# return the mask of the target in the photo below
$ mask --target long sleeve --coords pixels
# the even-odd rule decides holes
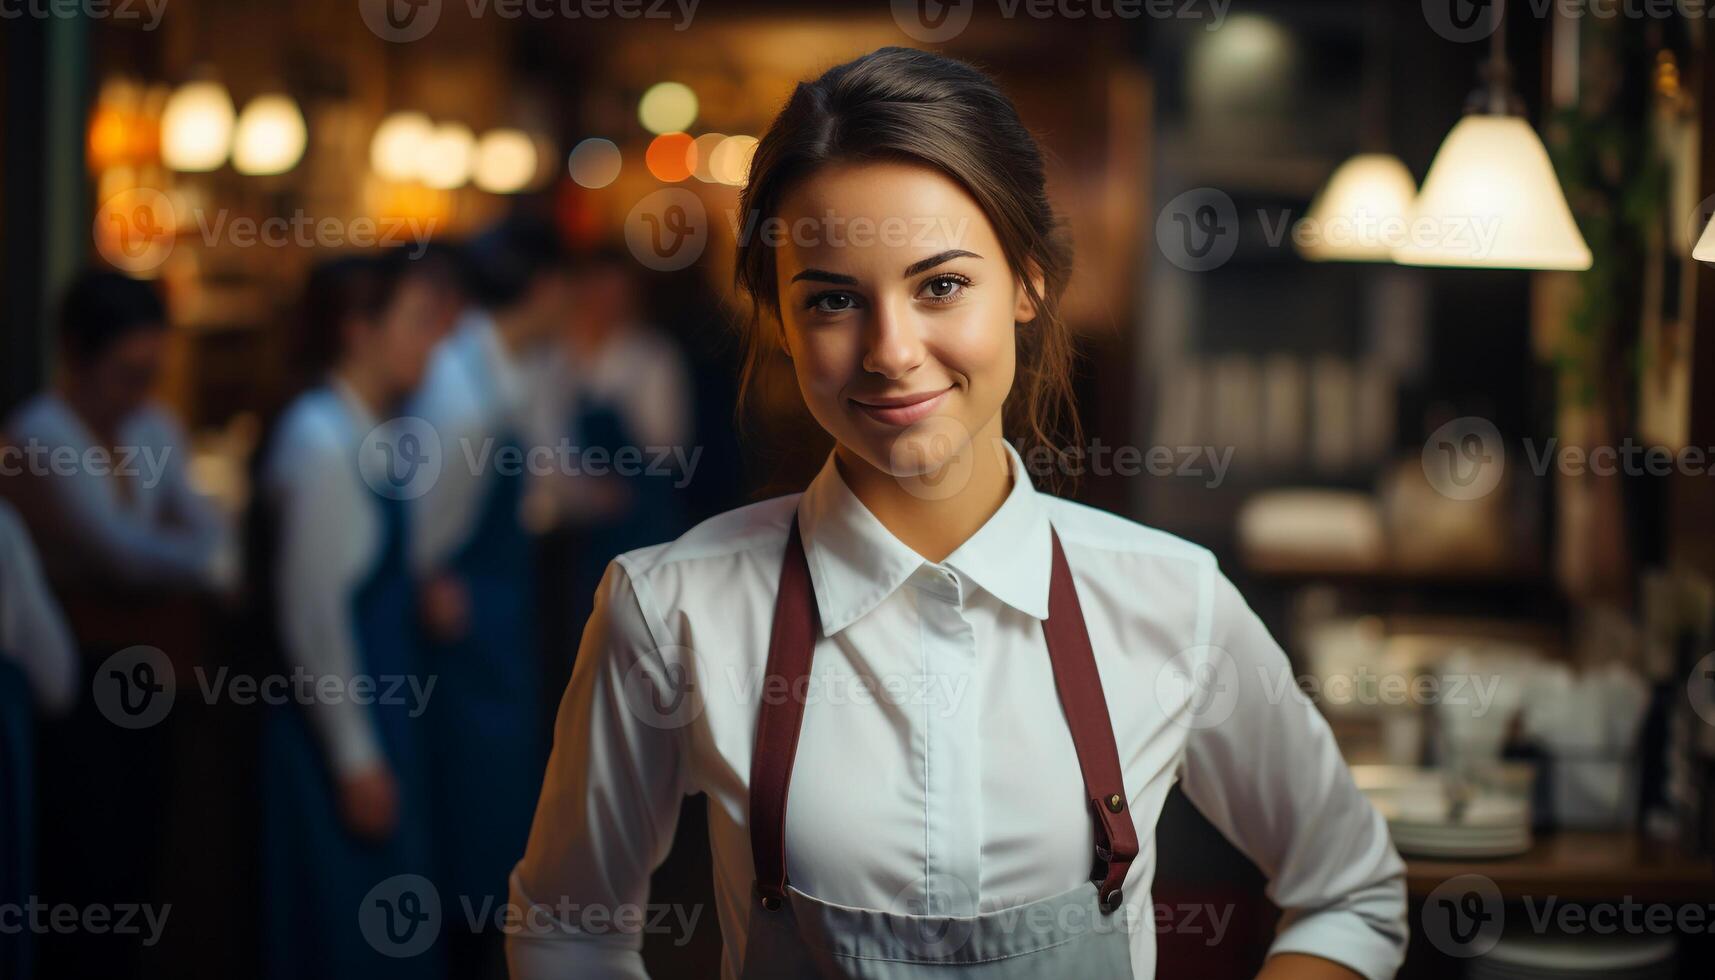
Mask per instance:
[[[551,757],[526,851],[511,878],[511,906],[524,912],[523,928],[507,936],[507,955],[513,980],[557,980],[564,977],[644,979],[640,934],[613,929],[579,930],[581,909],[640,907],[647,901],[649,876],[670,849],[686,784],[682,726],[667,725],[648,705],[669,704],[662,644],[651,634],[646,594],[636,589],[623,562],[609,562],[559,712]]]
[[[175,451],[163,455],[161,478],[162,510],[173,526],[191,535],[207,556],[204,563],[206,584],[217,591],[229,591],[237,586],[241,565],[236,534],[231,523],[212,500],[194,487],[189,474],[189,441],[171,420],[161,414],[156,423],[161,430],[160,444],[173,446]]]
[[[47,482],[57,533],[76,543],[76,551],[121,586],[211,588],[221,585],[221,556],[199,529],[170,525],[135,514],[122,507],[111,484],[115,476],[78,469],[61,473],[59,464],[51,464],[51,472],[37,477]],[[29,405],[12,421],[12,441],[32,450],[75,453],[79,459],[92,448],[87,434],[65,406],[46,396]],[[133,469],[131,480],[166,479],[186,449],[176,438],[177,428],[164,423],[164,417],[147,408],[148,415],[126,433],[125,444],[109,464]],[[144,487],[143,493],[159,489]]]
[[[290,666],[302,668],[315,677],[339,677],[346,691],[359,662],[350,602],[355,587],[378,543],[366,491],[354,477],[350,457],[335,446],[299,446],[276,465],[275,487],[280,515],[276,596],[282,643]],[[310,722],[337,773],[353,773],[374,764],[381,756],[377,737],[365,707],[351,698],[317,699],[307,706]]]
[[[19,661],[44,714],[62,715],[76,700],[79,675],[76,647],[59,607],[46,586],[39,562],[27,532],[10,508],[0,502],[0,654]]]
[[[1402,962],[1408,934],[1403,864],[1393,847],[1383,818],[1356,787],[1329,728],[1316,707],[1300,692],[1286,656],[1226,577],[1215,573],[1210,643],[1198,649],[1197,679],[1204,692],[1188,738],[1182,776],[1184,791],[1201,812],[1270,877],[1268,897],[1284,910],[1283,925],[1270,951],[1310,954],[1338,962],[1374,980],[1393,977]]]

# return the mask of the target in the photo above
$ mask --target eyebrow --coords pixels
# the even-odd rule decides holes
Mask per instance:
[[[950,249],[911,264],[902,272],[902,278],[909,278],[954,259],[966,257],[981,259],[980,255],[966,250],[958,249]],[[845,285],[855,285],[858,281],[856,277],[818,269],[805,269],[792,277],[791,282],[804,281],[814,281]]]

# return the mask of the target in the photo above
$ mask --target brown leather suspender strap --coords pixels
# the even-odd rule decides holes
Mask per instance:
[[[786,883],[784,839],[786,804],[804,709],[804,680],[808,677],[820,623],[799,530],[794,515],[782,566],[752,760],[750,790],[750,831],[757,890],[765,909],[778,909],[784,899]],[[1058,538],[1052,534],[1052,565],[1048,618],[1044,627],[1057,693],[1071,731],[1095,825],[1096,848],[1092,880],[1096,881],[1103,910],[1112,911],[1121,902],[1121,886],[1140,846],[1130,817],[1115,740],[1092,650],[1071,575]]]
[[[776,909],[784,898],[786,872],[784,848],[786,803],[804,708],[804,679],[808,677],[820,622],[795,513],[792,518],[780,578],[765,676],[759,689],[761,702],[751,768],[750,795],[750,832],[757,887],[765,908]]]
[[[1087,801],[1095,820],[1096,858],[1092,879],[1099,882],[1098,891],[1103,911],[1112,911],[1122,899],[1121,886],[1140,849],[1135,828],[1127,810],[1128,804],[1110,716],[1072,576],[1057,534],[1052,536],[1052,564],[1048,619],[1043,624],[1059,698],[1070,728],[1085,783]]]

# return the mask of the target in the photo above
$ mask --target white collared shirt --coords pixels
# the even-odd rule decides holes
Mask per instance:
[[[373,413],[348,386],[337,380],[299,396],[284,412],[264,469],[262,490],[277,516],[273,559],[278,629],[288,668],[302,668],[315,678],[338,678],[341,690],[349,690],[361,662],[352,616],[352,598],[374,566],[384,541],[374,491],[366,484],[359,466],[376,466],[375,459],[358,453],[364,439],[378,423]],[[335,774],[357,773],[381,760],[381,749],[368,709],[353,698],[317,698],[305,704],[310,724]]]
[[[1135,977],[1156,975],[1150,891],[1157,863],[1155,824],[1173,782],[1271,879],[1267,895],[1288,913],[1272,951],[1318,954],[1373,978],[1391,977],[1401,963],[1407,934],[1403,869],[1381,817],[1356,788],[1325,721],[1297,689],[1287,658],[1203,548],[1122,518],[1035,491],[1011,450],[1014,487],[998,512],[943,563],[929,563],[893,536],[847,488],[831,458],[806,492],[720,514],[673,542],[623,554],[610,565],[577,656],[529,845],[512,879],[514,907],[534,910],[508,944],[514,978],[643,977],[639,934],[590,928],[584,910],[646,903],[649,874],[668,853],[683,794],[708,793],[717,910],[725,945],[722,977],[739,975],[752,905],[747,782],[787,524],[797,512],[824,636],[817,643],[787,808],[786,857],[790,884],[825,903],[921,914],[930,890],[936,912],[985,913],[1061,893],[1090,877],[1094,830],[1071,737],[1057,697],[1040,620],[1047,616],[1052,524],[1068,557],[1104,688],[1141,850],[1124,887]],[[585,929],[541,928],[550,914]]]
[[[5,426],[16,447],[58,453],[54,458],[80,461],[69,469],[56,462],[50,468],[52,502],[61,525],[55,530],[69,537],[76,546],[45,555],[54,574],[76,579],[93,571],[126,587],[176,587],[228,591],[237,583],[239,561],[237,543],[229,522],[212,501],[194,489],[189,478],[188,442],[178,424],[160,407],[145,404],[119,425],[111,457],[62,396],[49,390],[18,407]]]
[[[480,516],[488,466],[492,466],[499,439],[509,434],[522,440],[529,399],[527,373],[506,348],[490,313],[474,308],[466,312],[453,332],[438,344],[431,355],[423,381],[406,413],[426,420],[439,437],[442,451],[440,473],[429,490],[413,501],[413,564],[421,573],[435,572],[468,541]]]

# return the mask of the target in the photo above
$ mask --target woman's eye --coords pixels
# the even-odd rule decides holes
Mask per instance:
[[[812,296],[806,305],[817,312],[827,314],[841,313],[856,308],[856,298],[849,293],[833,292],[827,292]]]
[[[926,299],[935,303],[946,303],[955,300],[970,283],[965,277],[950,274],[936,277],[924,284],[923,292]]]

